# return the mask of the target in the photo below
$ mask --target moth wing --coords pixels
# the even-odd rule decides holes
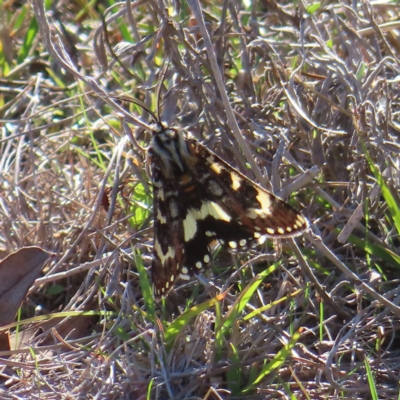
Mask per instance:
[[[203,188],[204,196],[210,201],[217,205],[221,215],[226,215],[226,218],[207,218],[202,221],[203,228],[206,232],[211,231],[222,244],[226,244],[233,250],[249,247],[254,239],[258,239],[262,236],[278,238],[293,237],[302,233],[308,226],[307,220],[297,211],[284,201],[266,190],[236,170],[218,156],[195,140],[188,139],[190,152],[200,161],[194,164],[192,172],[194,176],[198,177]]]
[[[176,187],[170,179],[166,179],[161,172],[161,164],[157,156],[153,155],[151,159],[153,190],[154,214],[154,233],[153,256],[151,270],[152,278],[156,297],[164,296],[173,286],[178,276],[184,262],[185,258],[182,245],[183,241],[183,234],[182,223],[180,219],[173,217],[182,210],[181,209],[176,194]]]
[[[154,288],[156,297],[165,296],[179,277],[185,281],[195,274],[203,272],[209,265],[211,260],[209,241],[201,227],[196,222],[196,211],[191,205],[187,194],[175,179],[164,175],[161,171],[162,164],[156,155],[151,157],[152,168],[153,194],[154,208],[154,234],[153,257],[151,270]]]

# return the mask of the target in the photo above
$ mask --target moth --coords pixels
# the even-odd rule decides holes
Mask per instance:
[[[191,276],[202,273],[211,265],[211,243],[216,240],[233,251],[246,250],[263,236],[274,238],[286,238],[300,235],[309,225],[304,216],[278,197],[266,190],[237,170],[209,149],[183,131],[165,126],[157,121],[148,150],[148,164],[153,188],[154,202],[154,244],[151,270],[156,298],[166,296],[178,279],[189,280]]]

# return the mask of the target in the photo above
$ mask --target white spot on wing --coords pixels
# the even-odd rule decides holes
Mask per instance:
[[[167,259],[170,259],[175,258],[176,252],[175,254],[175,249],[171,247],[169,247],[167,252],[168,253],[164,254],[161,248],[160,244],[158,240],[155,240],[154,246],[154,250],[157,255],[160,259],[161,263],[164,264]]]
[[[199,260],[198,262],[196,262],[195,266],[197,267],[195,268],[202,269],[202,264]]]
[[[157,210],[157,214],[156,218],[160,223],[164,224],[168,223],[167,222],[166,218],[162,215],[159,209]]]
[[[207,157],[207,161],[211,164],[213,164],[215,159],[214,156],[210,155],[211,156]]]
[[[210,261],[210,256],[206,254],[203,259],[206,264],[208,264]]]
[[[183,221],[184,239],[187,242],[192,239],[195,235],[197,231],[197,223],[192,211],[194,210],[190,209],[186,217]]]
[[[245,214],[251,219],[257,219],[255,218],[259,217],[259,213],[257,212],[260,211],[255,209],[251,209]]]
[[[237,248],[237,243],[234,241],[230,241],[228,244],[230,248],[235,249]]]
[[[260,206],[261,207],[257,209],[255,208],[250,209],[247,213],[247,216],[252,219],[256,219],[258,217],[265,218],[265,217],[270,215],[272,210],[272,201],[271,203],[272,198],[271,195],[264,191],[258,188],[257,189],[258,193],[256,197],[258,202]]]
[[[301,225],[299,226],[307,225],[306,219],[303,216],[299,215],[297,217],[297,222]]]
[[[241,187],[242,178],[237,174],[235,173],[231,173],[231,179],[232,181],[231,188],[236,191]]]
[[[267,239],[267,236],[265,235],[261,236],[260,236],[257,241],[259,245],[261,245],[265,243]]]
[[[190,279],[189,270],[186,266],[182,266],[180,275],[179,275],[181,279],[185,280],[189,280]]]
[[[197,231],[197,220],[203,220],[209,216],[211,216],[217,220],[221,220],[226,222],[230,222],[232,218],[223,210],[221,206],[214,202],[203,202],[200,210],[195,209],[193,208],[189,210],[187,215],[183,222],[184,238],[186,242],[192,239],[195,235]]]
[[[157,194],[157,198],[163,201],[165,200],[164,193],[163,189],[160,189]]]
[[[208,202],[202,205],[201,214],[204,215],[203,219],[207,217],[207,215],[210,215],[216,219],[225,221],[226,222],[230,222],[232,218],[217,204],[213,202]]]
[[[188,273],[188,268],[184,266],[181,268],[181,273],[185,274],[186,276]]]
[[[215,173],[220,174],[223,168],[221,164],[216,162],[214,162],[214,157],[210,157],[206,159],[211,163],[210,167]]]
[[[261,207],[260,208],[266,215],[270,215],[272,210],[271,209],[271,195],[266,192],[262,191],[263,190],[258,189],[258,194],[256,197],[259,202]]]

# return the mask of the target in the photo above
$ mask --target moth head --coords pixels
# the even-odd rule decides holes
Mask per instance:
[[[166,126],[168,126],[162,122],[164,121],[156,121],[150,125],[151,129],[151,131],[152,135],[156,135],[166,130]]]
[[[193,161],[191,152],[187,145],[189,145],[183,130],[174,128],[166,127],[160,124],[161,125],[156,126],[153,132],[153,136],[149,148],[150,154],[158,156],[159,160],[162,162],[165,174],[169,176],[178,173],[185,173],[190,167]]]

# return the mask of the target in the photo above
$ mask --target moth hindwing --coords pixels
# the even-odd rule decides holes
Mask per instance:
[[[246,249],[262,236],[281,238],[297,236],[308,227],[308,222],[302,215],[285,202],[261,187],[231,166],[199,142],[176,129],[166,128],[159,124],[153,135],[148,151],[148,158],[154,195],[154,228],[155,234],[152,266],[151,270],[156,297],[165,296],[178,278],[187,280],[194,274],[202,272],[210,265],[211,259],[210,243],[216,239],[234,251]]]

